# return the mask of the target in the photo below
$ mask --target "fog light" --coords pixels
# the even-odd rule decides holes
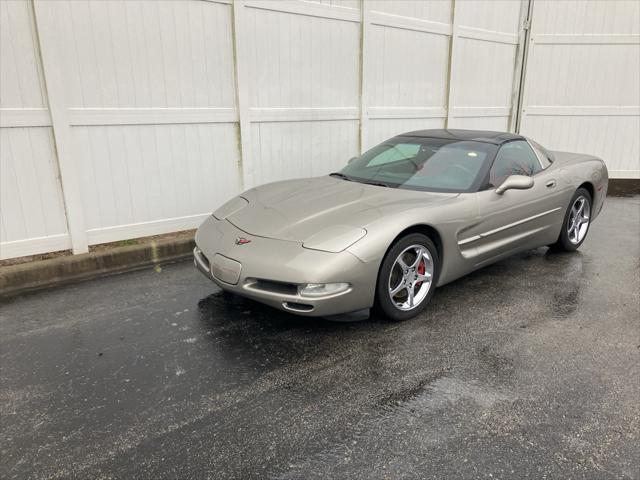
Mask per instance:
[[[310,297],[318,297],[341,293],[349,289],[350,285],[347,283],[329,283],[325,284],[321,283],[311,283],[307,284],[303,284],[298,287],[298,291],[301,296]]]

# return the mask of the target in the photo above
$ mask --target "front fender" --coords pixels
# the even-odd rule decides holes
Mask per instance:
[[[458,243],[458,234],[462,231],[477,218],[477,201],[475,192],[458,195],[432,206],[415,206],[404,211],[399,211],[386,215],[371,223],[366,225],[367,235],[346,250],[365,262],[374,262],[378,269],[386,253],[396,239],[406,231],[428,227],[436,231],[440,237],[441,251],[439,285],[446,283],[466,273],[469,268],[468,261],[462,257]]]

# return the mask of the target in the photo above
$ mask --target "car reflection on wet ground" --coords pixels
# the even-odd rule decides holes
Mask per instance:
[[[220,292],[187,262],[101,279],[6,300],[0,308],[1,388],[0,394],[2,478],[269,478],[288,479],[311,478],[638,478],[640,466],[640,336],[639,319],[640,197],[610,199],[579,253],[557,254],[542,248],[503,261],[439,289],[425,314],[401,324],[378,319],[349,323],[296,317]]]

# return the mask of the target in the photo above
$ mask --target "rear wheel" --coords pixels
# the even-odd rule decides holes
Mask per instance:
[[[415,233],[406,236],[397,241],[387,253],[383,261],[378,275],[376,291],[376,307],[386,316],[397,321],[409,319],[423,311],[433,294],[439,270],[439,259],[435,245],[426,235]]]
[[[574,194],[567,210],[560,235],[557,242],[551,246],[561,250],[570,251],[574,251],[582,244],[586,237],[590,226],[592,198],[589,192],[583,188],[579,188]]]

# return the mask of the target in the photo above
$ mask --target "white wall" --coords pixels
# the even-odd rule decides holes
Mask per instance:
[[[593,0],[586,2],[576,2],[572,0],[557,0],[553,2],[534,1],[520,130],[551,149],[594,154],[606,160],[611,178],[640,178],[640,3],[636,0],[623,1]]]
[[[349,157],[399,132],[428,128],[515,129],[525,37],[524,23],[529,0],[466,0],[427,2],[417,0],[170,0],[0,0],[0,188],[0,259],[72,247],[77,254],[93,244],[192,228],[221,203],[244,188],[278,179],[323,174],[341,167]],[[595,152],[607,160],[613,176],[638,176],[638,143],[638,67],[637,2],[605,2],[592,9],[580,4],[578,22],[571,2],[565,5],[535,0],[522,114],[522,130],[552,147]],[[576,56],[562,34],[579,40],[574,24],[590,35]],[[583,78],[604,63],[611,72]],[[569,115],[560,119],[550,105]]]
[[[77,1],[35,2],[37,23],[42,40],[47,39],[42,58],[53,67],[63,72],[61,84],[53,85],[56,94],[64,99],[64,122],[69,125],[69,161],[77,172],[79,197],[82,203],[82,216],[88,244],[99,243],[193,227],[217,205],[242,188],[237,136],[237,121],[230,5],[212,2],[127,0],[123,1],[101,0]]]
[[[21,255],[30,249],[45,251],[70,248],[71,244],[66,222],[64,206],[58,176],[58,168],[53,139],[46,92],[40,63],[30,4],[26,2],[2,2],[0,4],[0,109],[0,239],[1,243],[0,252],[3,258]]]
[[[238,59],[241,75],[238,79],[239,91],[246,96],[246,110],[247,126],[243,130],[243,164],[246,186],[287,178],[325,174],[341,167],[349,157],[357,154],[359,146],[358,136],[359,72],[360,37],[359,10],[349,7],[358,6],[358,2],[332,2],[334,6],[303,2],[275,2],[255,0],[236,3],[236,31],[241,49]]]

